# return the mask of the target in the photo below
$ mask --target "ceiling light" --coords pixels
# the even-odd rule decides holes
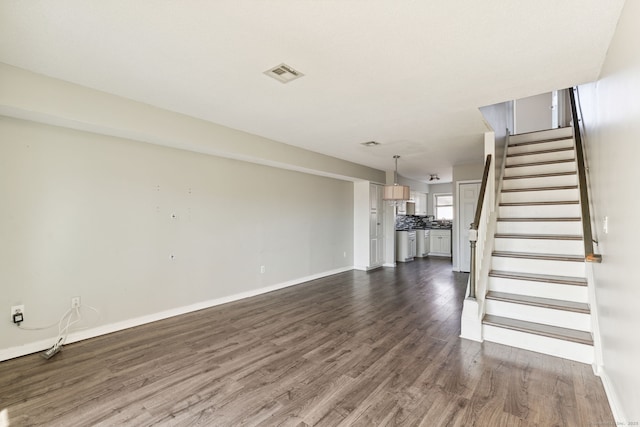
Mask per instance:
[[[435,181],[440,180],[440,179],[437,174],[430,174],[430,178],[429,181]]]
[[[287,83],[301,77],[305,75],[284,63],[282,63],[266,71],[263,73],[283,83]]]
[[[397,182],[397,162],[400,157],[399,155],[394,155],[393,157],[395,160],[394,185],[385,185],[384,187],[383,200],[390,202],[388,203],[396,207],[400,202],[410,200],[410,186],[399,185]]]
[[[380,145],[380,143],[376,141],[369,141],[361,143],[361,145],[368,147],[371,147]]]

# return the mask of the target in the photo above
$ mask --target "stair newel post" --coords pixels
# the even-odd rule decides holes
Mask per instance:
[[[472,223],[470,229],[469,233],[470,249],[470,283],[469,298],[476,299],[476,246],[478,234],[477,229],[474,228],[474,223]]]

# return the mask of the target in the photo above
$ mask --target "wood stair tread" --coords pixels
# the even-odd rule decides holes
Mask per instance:
[[[538,178],[542,178],[562,176],[576,175],[578,171],[571,171],[567,172],[559,172],[551,173],[535,174],[523,175],[517,176],[503,177],[504,180],[525,179]]]
[[[573,136],[566,136],[568,137],[563,137],[551,138],[539,140],[531,141],[516,143],[512,143],[508,144],[508,147],[519,147],[523,146],[543,143],[559,141],[573,139]],[[518,135],[514,135],[511,137],[513,137]]]
[[[527,192],[538,191],[546,191],[565,190],[569,190],[578,189],[578,185],[567,185],[563,186],[555,186],[537,187],[533,187],[513,189],[503,189],[501,193]]]
[[[581,221],[581,217],[499,217],[496,221],[505,222],[577,222]]]
[[[574,147],[570,147],[566,147],[550,149],[542,150],[527,152],[508,154],[507,157],[509,158],[525,156],[530,155],[534,155],[554,153],[562,152],[567,151],[574,151]]]
[[[592,335],[588,332],[548,325],[491,315],[485,315],[483,319],[483,324],[494,326],[537,335],[568,341],[574,342],[591,346],[593,345],[593,340]]]
[[[493,236],[496,238],[524,239],[549,240],[568,240],[581,241],[583,236],[579,235],[572,235],[550,234],[531,234],[509,233],[497,233]]]
[[[525,273],[497,270],[492,270],[488,273],[490,277],[504,278],[509,279],[540,282],[577,286],[587,286],[587,282],[585,278],[580,277],[564,276],[529,273]]]
[[[571,301],[553,299],[510,293],[489,291],[486,296],[486,299],[525,305],[573,312],[577,313],[590,314],[590,309],[588,304]]]
[[[585,260],[584,256],[576,255],[557,254],[537,253],[518,252],[504,251],[494,251],[491,256],[512,258],[531,259],[542,260],[559,261],[580,262],[584,262]]]
[[[569,201],[540,201],[518,202],[503,202],[499,203],[499,206],[539,206],[550,205],[548,206],[555,205],[572,205],[579,204],[579,200],[571,200]]]
[[[575,159],[564,159],[562,160],[542,161],[538,162],[534,162],[518,164],[510,165],[506,165],[505,168],[511,168],[520,167],[535,166],[548,165],[566,163],[575,162]]]

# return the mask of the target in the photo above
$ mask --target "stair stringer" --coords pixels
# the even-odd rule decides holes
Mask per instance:
[[[598,313],[595,288],[595,280],[593,272],[593,264],[589,262],[585,262],[585,270],[587,282],[588,295],[591,318],[591,331],[593,342],[594,359],[592,365],[594,373],[599,376],[603,371],[604,363],[603,358],[601,337],[600,333]]]
[[[593,272],[593,264],[590,262],[585,262],[585,277],[587,281],[588,298],[589,302],[591,318],[591,332],[593,340],[593,359],[592,368],[595,374],[600,376],[603,371],[604,364],[603,357],[601,336],[600,331],[597,299],[595,289],[595,278]],[[586,179],[587,185],[586,191],[590,194],[590,177],[588,165],[585,164]],[[572,127],[572,131],[574,147],[576,149],[577,140],[575,127]],[[585,218],[581,216],[581,221],[592,221],[593,218]],[[594,198],[589,198],[590,203]],[[592,230],[598,230],[594,226]],[[584,130],[581,126],[580,131]]]
[[[484,341],[483,336],[483,327],[482,323],[485,313],[485,298],[488,291],[488,285],[489,273],[491,269],[492,255],[494,249],[499,209],[500,197],[495,197],[490,206],[491,210],[488,218],[483,225],[482,235],[481,237],[479,232],[478,241],[482,237],[482,244],[477,249],[483,252],[478,254],[482,257],[476,281],[476,299],[466,298],[463,303],[463,309],[461,319],[461,332],[460,337],[480,342]],[[495,176],[495,168],[492,168],[493,173],[489,174],[489,179],[493,182],[495,195],[500,195],[502,190],[506,165],[509,140],[509,131],[507,128],[507,134],[504,145],[501,167],[496,185]],[[487,140],[488,134],[493,134],[493,144],[495,148],[495,132],[487,132],[485,135],[485,149],[487,146]],[[470,278],[467,283],[466,295],[469,295]],[[486,201],[485,195],[485,205],[489,205]]]

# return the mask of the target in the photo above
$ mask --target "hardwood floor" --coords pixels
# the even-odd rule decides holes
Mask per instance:
[[[333,426],[337,425],[508,426],[572,426],[615,425],[600,381],[587,365],[487,342],[482,344],[460,339],[460,314],[467,274],[451,272],[450,260],[421,259],[389,269],[347,272],[286,289],[65,346],[64,350],[49,361],[32,355],[0,363],[0,411],[6,408],[11,426],[176,425],[228,426],[243,425]]]

